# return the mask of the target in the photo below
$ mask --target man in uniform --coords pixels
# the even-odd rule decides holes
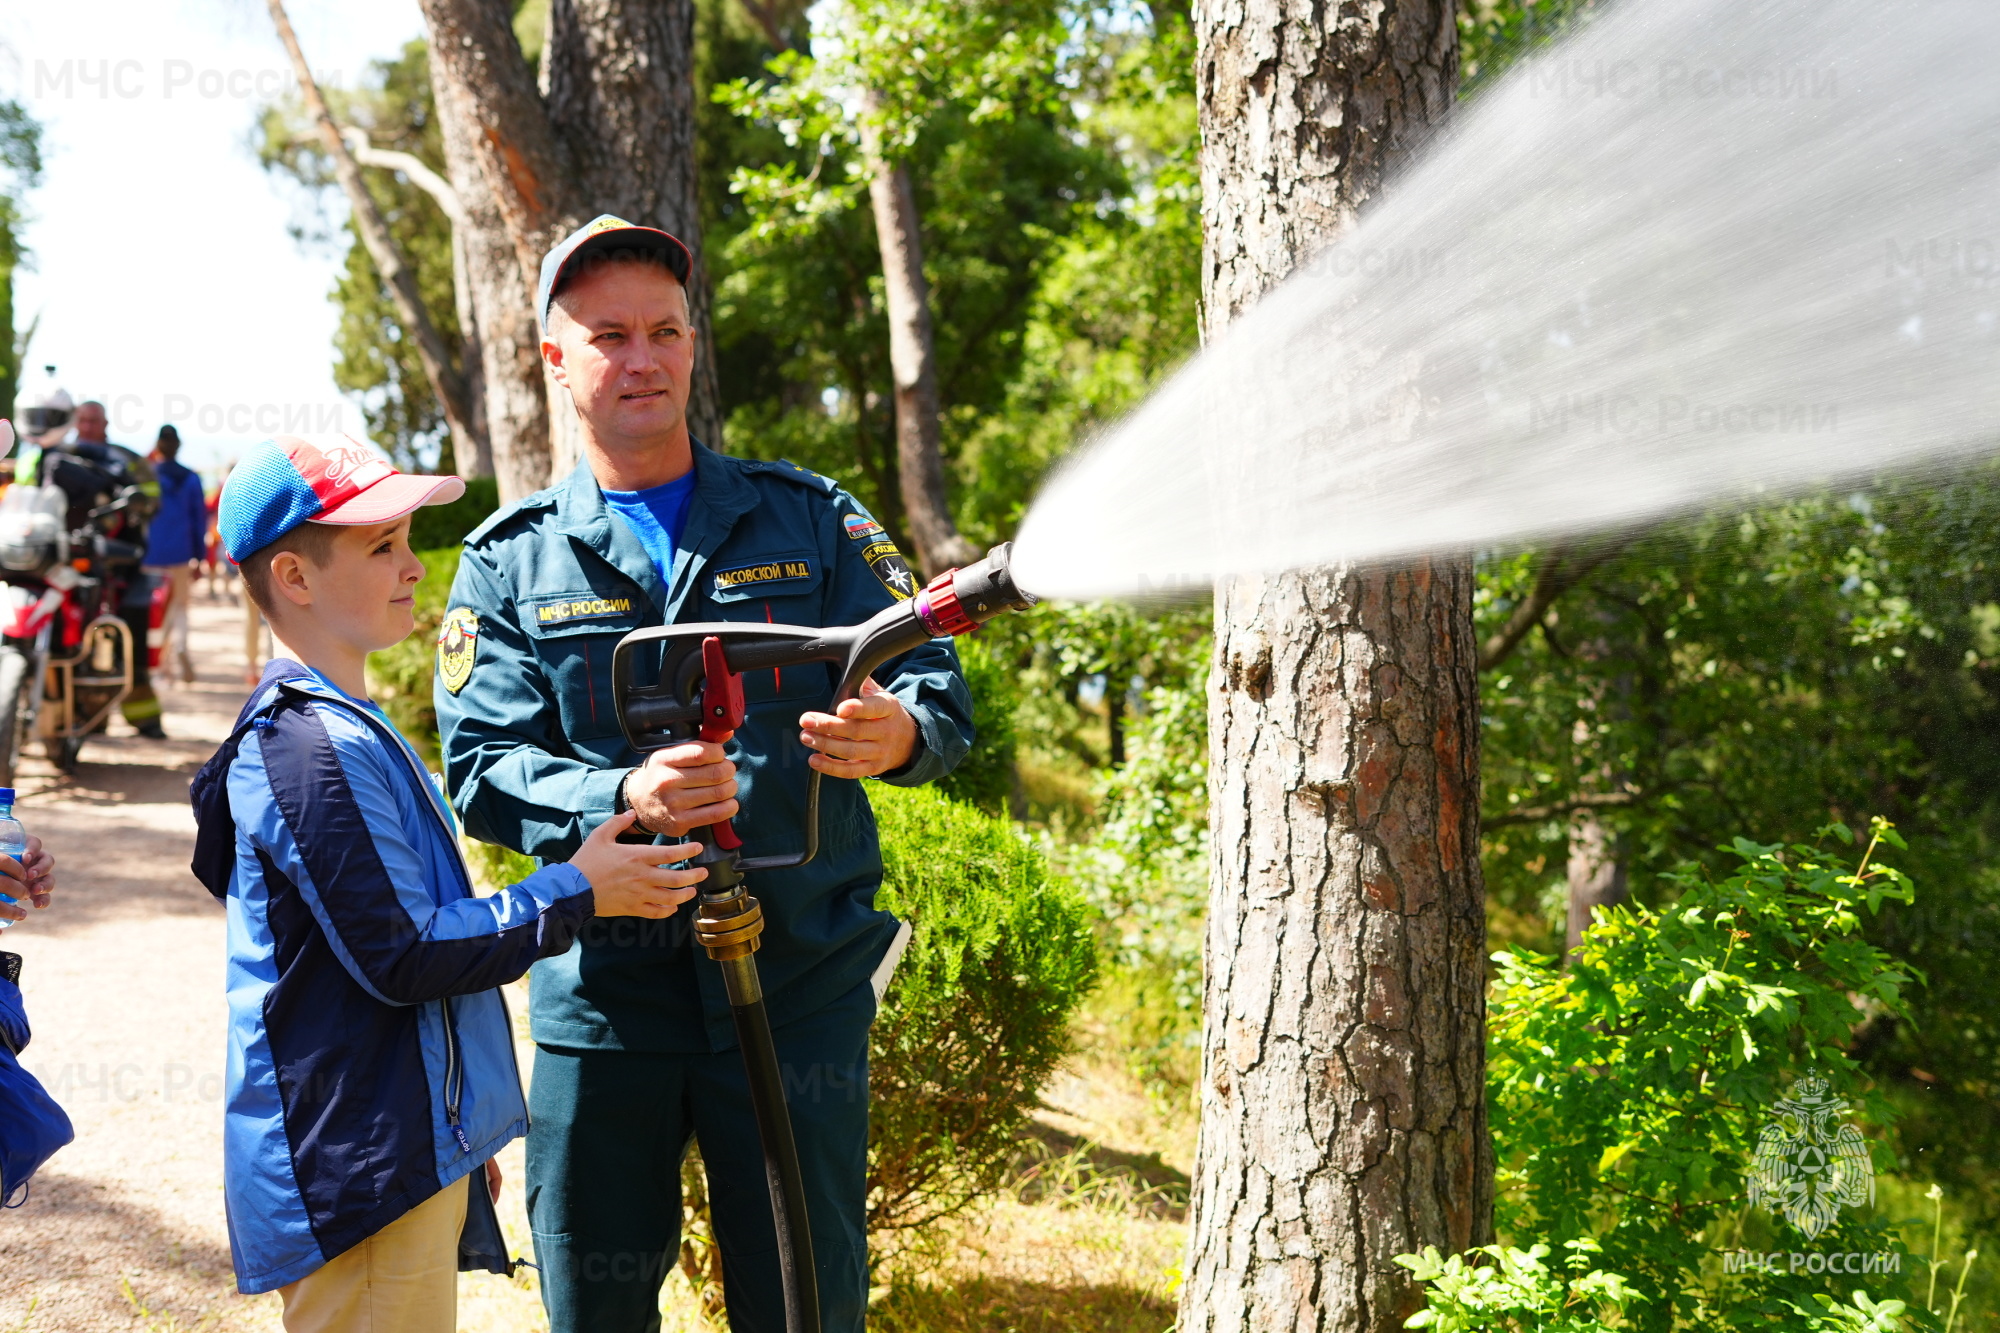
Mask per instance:
[[[831,778],[822,791],[817,859],[755,880],[767,923],[758,960],[780,1060],[789,1077],[826,1333],[860,1333],[865,1321],[866,1048],[876,1000],[871,982],[897,927],[871,904],[882,872],[873,818],[857,777],[915,786],[947,774],[971,745],[970,699],[948,640],[936,640],[879,669],[861,697],[825,714],[836,679],[826,665],[746,673],[747,719],[728,746],[694,742],[640,758],[624,742],[611,691],[611,652],[622,635],[642,625],[702,621],[847,625],[913,593],[911,571],[865,508],[828,480],[796,466],[717,455],[689,437],[685,416],[694,350],[684,286],[692,264],[686,247],[666,233],[603,217],[574,233],[545,258],[538,292],[545,361],[577,405],[584,459],[568,479],[504,509],[468,537],[439,640],[437,703],[448,786],[473,836],[558,861],[613,811],[636,810],[643,828],[670,839],[729,816],[753,855],[800,848],[809,765]],[[547,1309],[556,1333],[632,1333],[657,1327],[658,1290],[679,1243],[681,1162],[691,1135],[701,1142],[732,1325],[741,1333],[781,1333],[784,1323],[775,1233],[751,1102],[719,969],[693,942],[688,910],[665,922],[591,921],[570,953],[538,964],[530,979],[534,1069],[526,1192]]]

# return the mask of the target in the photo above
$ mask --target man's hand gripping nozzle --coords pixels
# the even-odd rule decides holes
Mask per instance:
[[[856,695],[874,669],[932,638],[962,635],[1006,610],[1027,608],[1036,600],[1016,587],[1010,571],[1011,543],[996,546],[980,563],[941,574],[911,599],[892,605],[860,625],[832,628],[727,622],[669,625],[636,630],[619,642],[613,658],[614,699],[621,726],[633,750],[644,753],[693,739],[725,741],[745,720],[742,672],[823,662],[839,664],[841,675],[828,711]],[[707,868],[695,921],[696,938],[722,970],[756,1111],[780,1251],[789,1333],[820,1333],[814,1264],[796,1148],[755,960],[763,928],[763,913],[744,883],[751,872],[803,865],[817,854],[820,772],[810,774],[800,850],[748,857],[729,820],[693,833],[704,847],[693,863]]]

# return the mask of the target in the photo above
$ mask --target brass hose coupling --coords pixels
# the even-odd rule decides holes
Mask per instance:
[[[726,894],[713,898],[703,897],[694,921],[695,935],[710,957],[721,965],[731,1004],[748,1004],[761,1000],[761,987],[751,955],[760,947],[764,924],[760,903],[739,884]]]
[[[757,899],[739,887],[726,896],[713,900],[703,898],[695,919],[695,929],[698,940],[716,962],[725,962],[745,957],[760,947],[763,922],[761,907]]]

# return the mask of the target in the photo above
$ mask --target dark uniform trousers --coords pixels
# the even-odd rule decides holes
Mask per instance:
[[[655,1333],[663,1279],[677,1258],[682,1216],[680,1165],[691,1138],[698,1141],[706,1168],[714,1229],[723,1254],[724,1288],[732,1333],[785,1333],[785,1317],[775,1232],[758,1134],[739,1050],[687,1055],[539,1046],[534,1061],[527,1156],[527,1201],[544,1298],[553,1333]],[[863,1333],[867,1302],[865,1207],[868,1030],[876,1009],[873,989],[866,981],[837,1001],[774,1031],[804,1180],[825,1333]]]

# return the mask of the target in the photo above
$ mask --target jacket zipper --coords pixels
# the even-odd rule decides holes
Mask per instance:
[[[460,1113],[463,1075],[455,1029],[455,1023],[450,998],[440,1000],[443,1012],[447,1064],[445,1084],[445,1105],[447,1124],[463,1152],[469,1154],[474,1150],[462,1125]]]

